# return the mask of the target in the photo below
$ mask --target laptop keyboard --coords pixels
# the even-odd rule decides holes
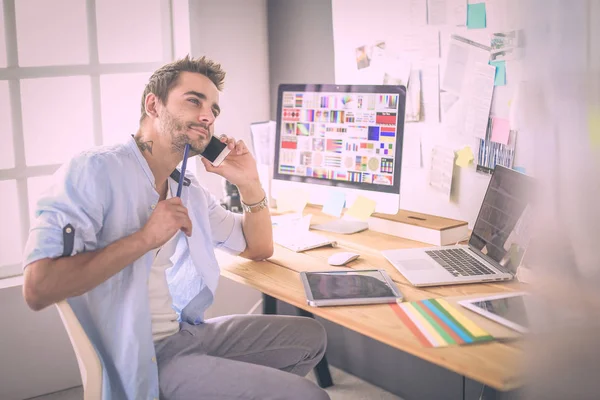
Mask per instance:
[[[498,273],[492,270],[476,259],[463,249],[441,249],[439,250],[424,251],[432,258],[455,277],[496,274]]]

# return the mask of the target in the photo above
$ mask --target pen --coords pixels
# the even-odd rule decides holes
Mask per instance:
[[[181,197],[182,188],[183,186],[184,178],[186,167],[190,146],[191,145],[187,144],[185,146],[182,165],[178,186],[177,193],[177,197]]]

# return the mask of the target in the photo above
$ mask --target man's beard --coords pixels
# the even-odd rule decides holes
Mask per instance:
[[[160,124],[162,134],[170,134],[171,138],[171,148],[173,152],[183,153],[186,144],[190,144],[190,148],[189,157],[201,154],[205,149],[210,141],[211,133],[210,135],[209,126],[203,123],[185,123],[174,116],[166,110],[164,110]],[[187,131],[193,128],[202,128],[208,133],[208,137],[204,139],[191,140],[187,135]]]

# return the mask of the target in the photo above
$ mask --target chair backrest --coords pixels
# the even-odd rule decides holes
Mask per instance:
[[[102,366],[99,358],[93,346],[67,301],[62,301],[56,304],[59,313],[74,350],[77,360],[83,385],[84,395],[84,400],[100,400],[102,397]]]

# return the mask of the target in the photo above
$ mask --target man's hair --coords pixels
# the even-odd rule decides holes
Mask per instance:
[[[150,93],[155,94],[162,103],[166,104],[169,92],[176,84],[181,72],[189,72],[202,74],[212,81],[220,92],[223,87],[225,76],[225,72],[219,64],[203,56],[199,58],[192,58],[188,55],[184,58],[170,63],[163,66],[154,72],[144,90],[141,102],[141,111],[140,124],[146,116],[145,105],[145,98]]]

